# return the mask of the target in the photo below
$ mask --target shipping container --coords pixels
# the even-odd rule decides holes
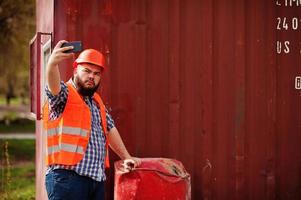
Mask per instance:
[[[301,199],[301,49],[301,0],[252,0],[88,0],[38,0],[37,5],[37,35],[31,42],[31,78],[32,110],[36,115],[36,199],[47,199],[44,184],[45,163],[43,157],[45,149],[45,135],[42,128],[41,108],[45,98],[44,89],[45,85],[44,72],[46,63],[52,47],[61,39],[72,41],[82,40],[84,48],[94,48],[104,52],[108,62],[108,68],[99,91],[111,113],[129,151],[132,155],[140,157],[160,157],[173,158],[181,161],[191,176],[192,196],[193,200],[208,199]],[[114,169],[109,169],[108,175],[106,199],[113,199],[114,179]],[[71,59],[60,66],[62,80],[67,81],[73,72]],[[111,163],[118,160],[117,156],[111,156]]]

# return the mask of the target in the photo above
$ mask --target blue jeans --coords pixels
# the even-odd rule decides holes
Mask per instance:
[[[83,176],[81,176],[74,172],[74,171],[62,169],[56,169],[49,172],[46,176],[46,188],[49,200],[104,200],[105,186],[104,182],[98,182],[90,178]]]

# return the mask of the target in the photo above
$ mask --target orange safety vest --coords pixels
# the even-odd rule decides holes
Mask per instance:
[[[56,164],[71,165],[75,165],[82,160],[88,144],[91,130],[91,113],[89,108],[77,91],[73,86],[71,82],[67,82],[68,91],[68,96],[66,104],[63,112],[60,117],[54,120],[49,119],[49,106],[47,101],[43,108],[44,129],[46,130],[47,134],[47,150],[46,161],[47,165]],[[106,151],[105,166],[109,168],[108,147],[107,133],[106,114],[105,107],[101,98],[96,92],[93,97],[98,104],[100,108],[100,115],[102,123],[102,127],[106,138]]]

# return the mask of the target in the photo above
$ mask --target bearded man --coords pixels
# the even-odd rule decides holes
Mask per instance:
[[[105,106],[99,94],[96,93],[104,73],[106,71],[105,58],[102,53],[94,49],[88,49],[83,51],[73,63],[74,73],[72,78],[66,83],[60,80],[60,76],[59,65],[62,61],[74,57],[73,53],[66,53],[66,51],[71,50],[73,46],[61,47],[66,41],[62,40],[57,43],[53,50],[46,67],[46,79],[47,85],[45,89],[47,97],[47,101],[44,106],[43,113],[44,127],[47,133],[47,145],[46,156],[47,168],[45,181],[47,193],[50,200],[54,199],[75,200],[100,200],[104,199],[105,168],[109,167],[108,150],[108,145],[122,159],[132,159],[135,168],[141,163],[139,158],[132,157],[128,152],[123,142],[111,116]]]

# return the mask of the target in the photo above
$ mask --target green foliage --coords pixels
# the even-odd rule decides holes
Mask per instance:
[[[18,95],[23,95],[28,96],[29,86],[28,88],[29,68],[29,51],[28,53],[30,39],[33,37],[35,30],[35,0],[0,0],[0,39],[1,37],[0,44],[0,67],[1,71],[0,76],[0,80],[2,84],[0,86],[0,93],[13,96]]]
[[[0,200],[8,200],[25,199],[23,200],[35,199],[35,165],[34,161],[35,155],[35,140],[21,140],[11,139],[9,140],[0,140],[0,145],[3,150],[1,154],[1,160],[0,189]]]
[[[4,94],[11,97],[18,96],[29,96],[29,41],[34,36],[35,30],[35,0],[0,0],[0,67],[1,71],[0,76],[0,94]],[[2,151],[5,143],[5,141],[0,139],[1,155],[0,200],[25,199],[35,199],[35,175],[34,171],[35,167],[34,163],[35,153],[35,140],[7,140],[8,142],[7,150]],[[14,115],[15,114],[9,113],[5,116],[15,120]]]

